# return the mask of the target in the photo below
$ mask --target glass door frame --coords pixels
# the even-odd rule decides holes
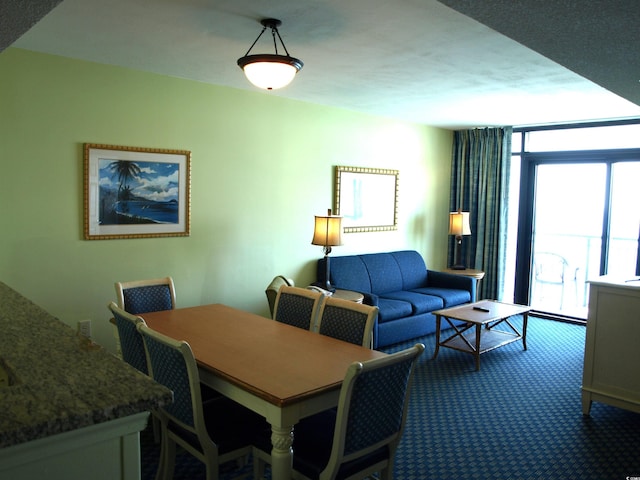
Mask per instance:
[[[606,267],[608,255],[609,223],[611,191],[611,178],[612,164],[618,162],[640,162],[640,149],[545,152],[525,152],[525,130],[513,134],[523,134],[522,141],[520,180],[520,190],[518,219],[514,298],[515,303],[530,304],[530,286],[531,281],[534,208],[534,201],[536,178],[536,169],[538,165],[547,164],[569,164],[602,163],[606,164],[606,176],[605,211],[603,217],[602,239],[600,261],[600,275],[606,274]],[[636,260],[640,265],[640,259]]]

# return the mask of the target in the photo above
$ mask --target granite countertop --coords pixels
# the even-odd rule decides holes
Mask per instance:
[[[76,331],[0,281],[0,368],[4,367],[13,378],[12,386],[0,386],[0,449],[17,444],[147,411],[172,402],[172,392],[149,378],[91,341],[76,334]]]

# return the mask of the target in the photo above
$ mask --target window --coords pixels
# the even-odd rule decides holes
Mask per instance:
[[[513,162],[521,166],[518,181],[520,188],[517,235],[509,224],[509,244],[516,243],[514,274],[514,298],[516,302],[530,304],[538,311],[575,318],[586,318],[589,279],[605,274],[634,277],[638,261],[640,226],[640,203],[634,196],[640,174],[640,120],[635,123],[611,124],[549,128],[514,129],[512,146]],[[550,258],[559,260],[554,268],[550,265]],[[561,263],[563,271],[556,270]],[[513,175],[519,170],[512,167]]]
[[[628,125],[614,125],[578,128],[530,131],[525,133],[525,152],[548,152],[622,149],[639,147],[640,131],[640,124],[632,124]],[[518,153],[520,150],[520,139],[518,139]]]

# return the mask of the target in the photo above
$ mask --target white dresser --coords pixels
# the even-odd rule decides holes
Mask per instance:
[[[592,401],[597,401],[640,413],[640,282],[604,276],[590,282],[589,310],[587,324],[582,390],[582,414],[589,415]]]

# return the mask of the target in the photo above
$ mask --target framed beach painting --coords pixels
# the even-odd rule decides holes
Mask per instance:
[[[84,149],[84,238],[88,240],[184,236],[190,235],[190,151],[130,147],[86,143]]]
[[[398,191],[399,171],[395,170],[361,167],[335,166],[335,175],[334,208],[336,214],[343,217],[342,223],[345,233],[383,231],[397,230],[398,202]]]

